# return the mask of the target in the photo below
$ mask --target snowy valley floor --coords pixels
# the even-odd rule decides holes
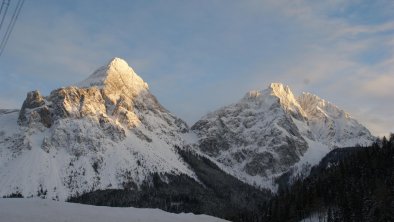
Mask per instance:
[[[94,206],[71,203],[39,199],[28,199],[0,198],[0,221],[15,222],[29,221],[30,222],[95,222],[151,222],[225,222],[225,220],[205,215],[197,215],[189,213],[176,214],[167,212],[157,209],[122,208],[110,207]]]

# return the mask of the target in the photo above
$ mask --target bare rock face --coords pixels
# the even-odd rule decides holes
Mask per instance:
[[[42,97],[38,91],[32,91],[27,94],[27,97],[25,101],[22,106],[22,108],[26,108],[31,109],[39,107],[45,104],[43,97]]]
[[[279,83],[272,83],[266,90],[249,92],[239,102],[222,108],[205,116],[190,128],[198,135],[199,140],[196,145],[200,151],[214,159],[224,168],[237,177],[249,183],[274,189],[275,185],[272,181],[278,176],[291,170],[296,174],[298,169],[303,169],[307,166],[317,164],[320,159],[334,147],[344,147],[359,144],[368,144],[375,140],[367,129],[337,107],[311,94],[304,94],[297,98],[291,91],[289,87]]]
[[[162,106],[150,92],[148,86],[123,59],[114,58],[107,65],[100,68],[85,80],[73,86],[53,90],[49,96],[43,96],[37,91],[29,92],[18,115],[13,112],[9,113],[4,112],[0,114],[0,196],[18,192],[25,196],[35,196],[40,195],[50,198],[63,200],[70,196],[99,189],[123,188],[123,184],[140,184],[152,173],[184,174],[194,178],[194,174],[183,161],[175,149],[184,145],[183,134],[188,132],[188,127],[185,122],[174,116]],[[11,124],[14,130],[3,129],[7,124]],[[15,125],[9,121],[15,117]],[[12,176],[13,180],[6,180]]]
[[[50,127],[52,124],[52,122],[50,114],[48,108],[43,105],[45,105],[45,101],[38,91],[32,91],[27,94],[27,97],[22,106],[19,116],[19,124],[24,125],[31,125],[35,123],[40,123],[46,127]]]

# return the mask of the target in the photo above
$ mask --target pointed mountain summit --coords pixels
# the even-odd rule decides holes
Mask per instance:
[[[299,97],[295,96],[289,87],[279,83],[271,83],[267,89],[259,91],[250,91],[239,102],[219,109],[205,116],[192,126],[192,130],[199,136],[198,149],[218,162],[224,169],[246,182],[260,186],[275,189],[274,179],[285,172],[294,171],[294,173],[308,173],[311,165],[317,164],[320,159],[332,149],[338,147],[353,146],[357,144],[364,145],[372,143],[375,139],[366,128],[353,119],[347,114],[334,105],[310,94],[304,94]]]
[[[112,101],[119,99],[119,95],[127,95],[131,97],[134,97],[141,93],[145,92],[149,89],[148,85],[141,77],[137,75],[131,67],[122,59],[114,57],[106,66],[104,66],[98,69],[91,75],[88,78],[77,84],[78,87],[84,88],[97,87],[104,90],[105,94],[109,96]]]

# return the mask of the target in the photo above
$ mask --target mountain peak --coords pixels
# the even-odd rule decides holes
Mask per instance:
[[[269,86],[268,90],[270,93],[270,95],[279,98],[280,102],[284,108],[298,114],[299,116],[303,116],[305,115],[302,111],[302,110],[297,101],[296,98],[289,87],[290,86],[285,85],[281,83],[271,83]]]
[[[276,96],[281,97],[290,95],[294,97],[293,93],[292,92],[289,87],[290,86],[285,85],[281,83],[271,83],[268,88],[268,89],[272,90],[272,91]]]
[[[109,61],[107,66],[110,67],[110,66],[119,67],[125,67],[125,68],[129,67],[128,63],[123,59],[118,57],[114,57]]]
[[[84,88],[96,87],[104,90],[105,93],[110,99],[114,103],[119,99],[121,95],[128,97],[133,98],[142,93],[146,92],[149,88],[147,83],[139,76],[138,76],[125,60],[115,57],[108,62],[106,66],[103,66],[98,69],[86,79],[76,85],[79,87]]]
[[[275,96],[281,99],[281,98],[285,98],[289,96],[291,97],[295,97],[294,96],[289,87],[281,83],[273,83],[269,84],[268,88],[264,90],[253,90],[248,92],[245,96],[246,99],[253,99],[258,98],[263,95],[270,95]]]
[[[100,88],[104,88],[107,86],[112,86],[112,87],[116,86],[122,88],[133,88],[137,91],[144,90],[148,90],[148,83],[144,82],[142,78],[136,74],[132,68],[130,67],[126,61],[118,57],[114,57],[108,62],[106,66],[103,66],[98,69],[86,79],[77,84],[77,86],[85,88],[93,87],[94,86]]]

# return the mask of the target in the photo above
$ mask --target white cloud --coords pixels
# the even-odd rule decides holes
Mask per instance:
[[[382,75],[370,81],[366,82],[363,83],[363,90],[364,90],[368,93],[373,95],[377,97],[394,98],[394,73],[390,74],[384,75]]]
[[[167,24],[164,18],[156,18],[149,7],[145,10],[135,10],[131,13],[123,13],[122,17],[104,15],[106,19],[115,17],[118,19],[109,20],[101,19],[105,24],[90,24],[97,22],[93,19],[79,15],[74,11],[62,13],[48,9],[28,12],[18,23],[6,51],[12,61],[20,61],[13,73],[18,73],[19,80],[12,80],[7,90],[18,96],[20,102],[31,87],[50,89],[80,81],[100,65],[112,56],[124,57],[151,86],[159,98],[171,110],[188,120],[195,120],[207,111],[230,102],[234,102],[249,90],[262,88],[274,81],[281,81],[293,87],[296,92],[311,91],[339,105],[346,110],[353,112],[377,134],[391,130],[394,122],[387,112],[376,113],[372,111],[378,107],[394,110],[394,106],[387,103],[393,96],[394,69],[394,40],[387,33],[394,30],[394,21],[377,24],[351,24],[343,18],[326,16],[329,11],[342,11],[351,1],[266,0],[265,0],[253,0],[228,3],[229,8],[236,6],[234,11],[217,12],[215,19],[224,20],[220,22],[212,20],[216,27],[204,23],[192,37],[187,35],[180,37],[182,32],[194,31],[193,22],[211,22],[210,17],[202,19],[199,13],[192,12],[193,16],[189,18],[186,11],[177,10],[180,18],[194,21],[165,29],[159,29],[150,23],[146,27],[144,21],[161,20],[163,25]],[[228,63],[235,63],[237,56],[249,56],[248,50],[254,49],[247,44],[266,45],[263,49],[272,50],[271,54],[257,53],[250,56],[262,57],[261,62],[257,61],[253,64],[228,64],[228,66],[238,66],[241,73],[215,73],[215,65],[220,66],[226,62],[219,57],[233,56]],[[377,46],[389,50],[393,53],[375,64],[367,64],[359,60],[360,55]],[[254,35],[245,35],[244,31],[259,32],[253,28],[265,29],[260,34],[261,39],[253,39]],[[1,105],[15,106],[10,99],[0,98]],[[285,44],[291,47],[275,51],[278,47],[267,47],[274,44],[280,45]],[[270,34],[278,36],[278,42],[266,42],[273,40],[265,37]],[[244,27],[257,20],[258,26],[248,29]],[[209,76],[221,75],[222,79],[210,81]],[[290,37],[286,38],[287,32],[282,33],[276,30],[290,30]],[[151,6],[157,12],[161,11],[159,5]],[[205,67],[200,67],[201,60],[206,62]],[[163,66],[173,67],[161,72]],[[360,112],[359,108],[366,108],[370,111]],[[28,84],[20,79],[30,79]],[[177,8],[187,10],[190,6]],[[380,118],[388,121],[375,121]],[[96,19],[102,16],[94,14]],[[200,87],[191,87],[199,83]]]

